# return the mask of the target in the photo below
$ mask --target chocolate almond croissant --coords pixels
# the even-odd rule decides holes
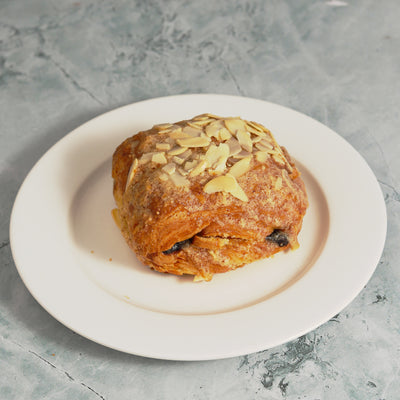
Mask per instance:
[[[117,208],[113,210],[113,215],[128,245],[143,263],[158,271],[179,275],[186,274],[194,275],[195,280],[210,280],[214,274],[229,271],[289,248],[294,249],[298,247],[297,239],[308,204],[305,186],[295,165],[286,150],[278,145],[269,130],[257,123],[237,118],[223,118],[209,114],[202,114],[189,120],[159,125],[130,137],[120,144],[113,155],[112,174],[114,181],[113,192]]]

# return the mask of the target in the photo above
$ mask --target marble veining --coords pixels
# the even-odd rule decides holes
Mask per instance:
[[[58,1],[50,0],[0,1],[0,365],[0,399],[187,399],[392,400],[400,399],[400,267],[400,137],[398,133],[400,94],[400,7],[398,1],[274,0],[214,1],[172,0]],[[11,254],[8,229],[12,204],[24,177],[44,152],[74,128],[95,116],[122,105],[154,97],[183,93],[223,93],[264,99],[296,109],[324,123],[349,141],[366,160],[377,177],[385,199],[388,215],[388,229],[385,249],[374,276],[353,302],[331,320],[308,334],[275,348],[236,358],[203,362],[180,362],[153,360],[121,353],[93,343],[69,330],[49,315],[30,295],[18,275]]]

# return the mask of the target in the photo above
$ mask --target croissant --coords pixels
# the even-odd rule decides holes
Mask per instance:
[[[117,207],[111,212],[129,246],[143,263],[158,271],[177,275],[192,274],[195,280],[211,280],[214,274],[230,271],[257,260],[269,257],[282,250],[295,249],[299,246],[297,239],[308,204],[305,186],[295,165],[285,148],[279,146],[270,131],[260,124],[237,117],[224,118],[210,114],[204,114],[179,122],[156,125],[127,139],[116,148],[112,161],[113,193]]]

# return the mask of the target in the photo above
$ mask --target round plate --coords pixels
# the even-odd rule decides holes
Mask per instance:
[[[27,176],[16,198],[11,219],[10,235],[13,255],[20,275],[32,295],[51,315],[76,332],[103,345],[126,352],[154,358],[181,360],[217,359],[251,353],[278,345],[309,332],[342,310],[362,289],[375,269],[383,249],[386,232],[386,211],[379,185],[365,161],[346,141],[322,124],[302,114],[272,103],[241,97],[203,94],[166,97],[135,103],[104,114],[79,127],[61,140],[44,155]],[[261,123],[271,130],[279,143],[287,148],[296,161],[305,182],[310,203],[299,238],[300,248],[228,273],[216,275],[211,282],[194,283],[190,277],[179,277],[158,273],[141,264],[125,243],[110,214],[114,204],[112,195],[111,158],[115,149],[125,138],[159,123],[179,121],[206,112],[224,116],[238,116]]]

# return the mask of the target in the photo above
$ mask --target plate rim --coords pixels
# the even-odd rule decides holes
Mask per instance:
[[[206,360],[226,358],[252,353],[282,344],[313,330],[331,318],[336,312],[326,318],[319,318],[308,325],[308,327],[289,337],[284,338],[281,342],[265,347],[262,343],[247,344],[240,349],[234,349],[230,352],[226,350],[219,354],[195,351],[179,355],[176,351],[168,351],[155,353],[151,351],[128,351],[125,346],[112,345],[103,340],[99,340],[82,332],[54,312],[48,304],[43,304],[40,295],[33,290],[24,273],[23,268],[18,261],[18,255],[15,226],[16,215],[19,210],[19,206],[24,189],[39,165],[56,147],[61,146],[69,140],[73,140],[77,132],[102,119],[106,119],[112,114],[126,110],[139,105],[145,106],[158,101],[165,102],[171,102],[189,99],[223,98],[240,102],[255,102],[261,105],[278,108],[290,114],[295,113],[300,118],[305,118],[306,121],[318,124],[318,126],[337,140],[346,148],[351,151],[365,171],[376,184],[374,190],[378,189],[379,193],[375,193],[380,199],[380,212],[382,217],[379,236],[380,240],[375,252],[376,256],[371,265],[368,272],[348,296],[336,305],[339,312],[356,297],[374,273],[384,248],[387,226],[387,220],[386,207],[382,193],[373,171],[357,150],[341,136],[322,123],[307,115],[287,107],[259,99],[221,94],[202,94],[188,94],[158,97],[128,104],[103,113],[77,127],[58,141],[43,154],[27,174],[16,195],[10,218],[10,244],[16,268],[22,280],[29,291],[39,304],[51,315],[70,329],[95,342],[114,349],[132,354],[159,359],[178,360]],[[189,318],[198,320],[211,317],[202,315],[190,316],[174,316],[178,319],[184,318],[185,320]],[[235,313],[237,316],[241,310],[231,311],[222,314]],[[146,310],[148,314],[154,316],[158,312]],[[256,304],[251,307],[253,313],[260,305]],[[220,319],[221,314],[217,314]]]

